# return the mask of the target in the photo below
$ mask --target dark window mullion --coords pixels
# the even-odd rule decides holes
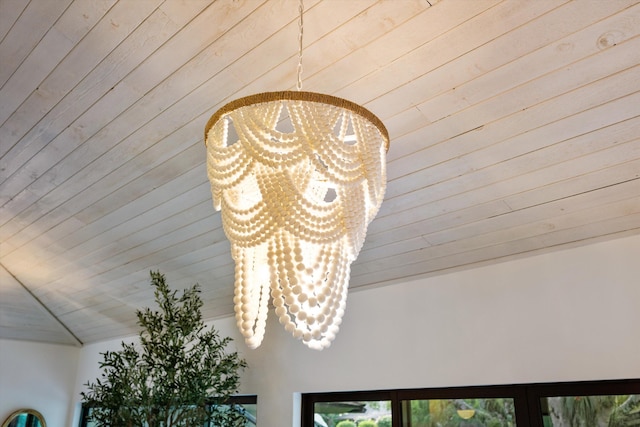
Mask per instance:
[[[391,393],[391,401],[392,423],[392,427],[397,427],[401,426],[403,421],[402,418],[402,401],[399,399],[397,390]]]

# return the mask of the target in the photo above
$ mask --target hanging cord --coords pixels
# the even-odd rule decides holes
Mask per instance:
[[[302,59],[303,53],[302,55],[303,41],[303,15],[304,9],[303,0],[299,0],[299,19],[298,23],[299,31],[299,43],[297,73],[297,90],[300,91],[302,90],[302,69],[303,71],[302,63]]]

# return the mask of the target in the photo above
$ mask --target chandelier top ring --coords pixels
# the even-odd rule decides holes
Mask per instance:
[[[330,95],[320,93],[304,91],[276,91],[272,92],[265,92],[251,95],[231,101],[216,111],[210,118],[205,127],[205,145],[207,140],[207,135],[210,129],[221,117],[230,112],[246,106],[268,102],[283,100],[296,100],[321,103],[331,105],[349,110],[363,117],[376,126],[385,140],[385,150],[389,151],[390,141],[388,131],[381,120],[371,112],[365,108],[351,101]]]

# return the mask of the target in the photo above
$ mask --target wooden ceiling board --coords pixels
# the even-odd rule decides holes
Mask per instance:
[[[200,283],[206,319],[233,315],[233,264],[219,214],[213,208],[205,164],[204,127],[211,114],[231,100],[258,92],[295,89],[298,58],[298,4],[289,0],[129,0],[0,2],[0,259],[1,269],[0,337],[77,345],[136,333],[136,309],[154,304],[148,271],[161,270],[176,290]],[[302,89],[343,97],[362,104],[382,119],[391,134],[386,198],[352,269],[351,289],[363,289],[640,232],[640,2],[636,0],[543,0],[532,2],[512,0],[305,0]]]
[[[81,344],[58,319],[54,316],[49,308],[44,306],[23,283],[19,281],[0,264],[0,336],[5,339],[12,339],[73,345]]]

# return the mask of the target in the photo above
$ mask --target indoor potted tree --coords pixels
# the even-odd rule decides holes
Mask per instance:
[[[151,284],[154,288],[158,310],[154,311],[149,308],[137,311],[138,323],[142,329],[139,336],[139,342],[131,344],[122,343],[122,350],[102,352],[103,360],[100,364],[102,376],[93,383],[86,383],[87,391],[81,393],[83,402],[91,408],[90,419],[98,427],[167,427],[202,426],[208,421],[214,426],[244,426],[241,414],[227,404],[228,398],[238,390],[241,370],[246,367],[246,362],[238,357],[237,352],[226,352],[231,338],[220,338],[214,327],[206,328],[201,315],[202,302],[199,296],[200,290],[197,284],[186,290],[178,297],[176,292],[169,289],[164,276],[158,272],[151,272]]]

